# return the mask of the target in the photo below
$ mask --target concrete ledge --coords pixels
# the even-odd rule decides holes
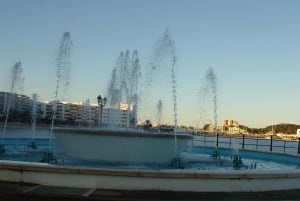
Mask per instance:
[[[76,167],[60,166],[48,164],[40,163],[21,162],[7,161],[0,161],[0,169],[13,170],[24,172],[28,171],[31,172],[58,173],[62,174],[95,175],[117,176],[138,177],[168,178],[187,178],[202,179],[206,178],[215,179],[239,179],[278,178],[300,178],[300,170],[291,170],[283,172],[282,170],[228,170],[224,171],[210,170],[193,170],[171,169],[156,170],[142,169],[116,169],[100,168],[80,167]]]
[[[82,188],[86,188],[124,190],[147,190],[170,191],[208,192],[237,192],[266,191],[299,189],[300,177],[300,170],[289,171],[285,172],[279,171],[234,170],[230,171],[202,171],[180,170],[165,170],[113,169],[93,168],[71,167],[66,167],[36,163],[17,162],[5,161],[0,161],[0,181],[18,182],[52,186]]]
[[[59,133],[70,134],[85,134],[96,135],[111,136],[126,137],[130,137],[137,138],[135,137],[160,138],[174,138],[174,133],[170,132],[171,133],[165,132],[160,133],[144,130],[146,131],[126,130],[121,129],[119,130],[103,129],[99,130],[95,129],[90,129],[84,128],[80,129],[74,128],[63,128],[55,127],[57,128],[53,128],[53,132]],[[193,136],[186,133],[180,133],[180,132],[176,135],[178,139],[191,139],[195,138]]]

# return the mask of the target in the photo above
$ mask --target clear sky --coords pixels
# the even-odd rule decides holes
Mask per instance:
[[[24,72],[24,93],[29,96],[37,92],[41,100],[53,100],[56,83],[56,61],[59,43],[63,33],[69,30],[73,43],[71,58],[71,84],[68,93],[64,95],[64,99],[72,101],[84,101],[88,99],[95,103],[98,94],[105,94],[112,70],[121,50],[138,50],[142,68],[146,68],[153,52],[156,41],[160,38],[166,28],[170,29],[170,34],[176,45],[177,62],[176,71],[178,110],[178,123],[194,126],[200,126],[207,121],[213,122],[212,104],[205,105],[206,115],[201,117],[199,94],[207,68],[212,67],[217,77],[218,123],[222,123],[224,119],[233,119],[242,124],[252,127],[263,127],[267,125],[279,123],[300,123],[300,0],[294,0],[0,0],[0,91],[8,91],[10,86],[10,70],[17,61],[21,61]],[[163,121],[172,121],[168,117]]]

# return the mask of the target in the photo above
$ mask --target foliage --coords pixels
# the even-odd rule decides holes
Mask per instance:
[[[249,133],[258,134],[272,133],[274,134],[278,133],[291,134],[296,134],[297,129],[300,129],[300,125],[284,123],[280,123],[282,124],[272,125],[267,126],[264,128],[249,128],[245,126],[244,127]]]
[[[280,123],[282,124],[270,125],[263,128],[252,128],[248,127],[245,125],[239,125],[239,129],[242,130],[246,131],[251,134],[263,134],[270,133],[277,134],[275,133],[292,134],[296,134],[298,128],[299,129],[300,129],[300,125],[284,123]],[[206,131],[210,130],[212,126],[211,124],[206,124],[205,126],[204,124],[203,130]],[[225,127],[223,128],[225,132],[228,131],[228,127]]]

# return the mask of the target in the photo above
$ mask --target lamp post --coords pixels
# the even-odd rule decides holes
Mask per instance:
[[[107,99],[106,97],[102,98],[102,97],[100,94],[97,98],[97,101],[100,108],[99,116],[98,121],[99,126],[102,126],[102,117],[103,107],[105,106]]]

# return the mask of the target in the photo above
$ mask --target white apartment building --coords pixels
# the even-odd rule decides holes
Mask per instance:
[[[14,93],[6,92],[0,92],[0,117],[4,117],[5,116],[9,106],[10,111],[11,110],[15,110],[21,112],[30,111],[32,107],[32,101],[28,96]]]
[[[134,127],[134,124],[135,126],[137,122],[136,119],[136,108],[132,105],[128,107],[128,104],[121,104],[116,106],[107,108],[103,108],[102,117],[102,123],[106,125],[108,125],[112,127]]]
[[[9,103],[10,105],[10,109],[16,110],[20,112],[28,111],[30,115],[32,113],[32,109],[34,104],[36,105],[36,115],[37,119],[46,119],[51,122],[52,118],[52,115],[55,114],[55,121],[75,124],[76,125],[86,125],[95,126],[99,125],[100,117],[100,108],[98,104],[88,103],[90,102],[82,103],[84,102],[74,103],[56,100],[54,101],[38,102],[33,100],[27,96],[14,93],[4,92],[0,92],[0,117],[4,118],[6,114]],[[102,116],[101,120],[103,125],[107,125],[115,127],[127,127],[127,125],[132,125],[136,123],[136,111],[135,107],[131,105],[129,108],[127,104],[120,104],[113,107],[104,107],[102,111]]]
[[[74,123],[78,125],[84,124],[85,125],[95,126],[99,125],[100,121],[100,107],[96,104],[85,104],[81,102],[79,103],[73,103],[57,101],[46,102],[46,109],[45,113],[47,118],[51,120],[53,112],[55,113],[55,120],[58,120],[62,122],[68,122],[72,121]],[[104,107],[102,111],[102,115],[101,122],[102,120],[102,125],[106,125],[116,127],[127,127],[127,125],[131,125],[135,123],[135,113],[132,106],[128,109],[127,105],[122,104],[118,107]]]

